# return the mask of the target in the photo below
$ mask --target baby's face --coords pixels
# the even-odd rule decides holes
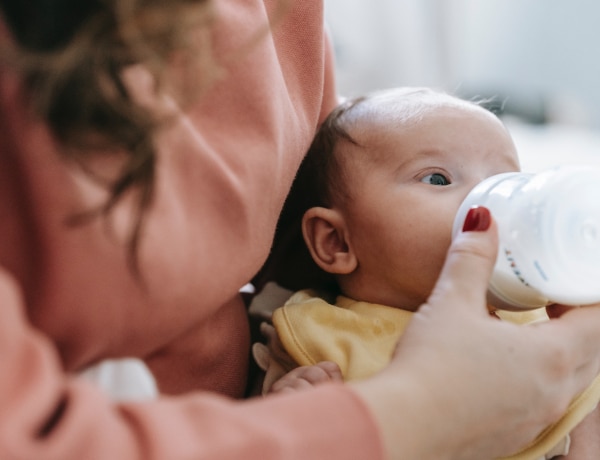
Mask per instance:
[[[344,294],[357,299],[414,310],[426,300],[442,268],[451,239],[453,221],[459,206],[469,191],[478,183],[491,175],[520,170],[517,153],[512,140],[501,122],[492,114],[478,107],[444,107],[433,110],[420,121],[398,128],[392,117],[376,117],[359,130],[353,129],[351,133],[362,147],[345,144],[342,148],[355,149],[344,169],[348,173],[351,198],[338,204],[348,224],[349,241],[358,259],[358,269],[341,281]]]

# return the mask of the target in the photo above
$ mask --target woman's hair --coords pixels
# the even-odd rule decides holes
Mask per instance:
[[[129,191],[137,191],[138,213],[130,235],[131,260],[135,269],[135,256],[145,210],[151,202],[156,158],[153,137],[155,129],[161,122],[133,100],[123,79],[123,70],[133,64],[143,64],[152,74],[158,91],[163,80],[168,61],[177,50],[191,67],[196,58],[206,61],[210,51],[209,34],[195,34],[192,45],[190,30],[209,30],[214,15],[211,0],[0,0],[0,10],[14,38],[15,46],[2,51],[2,58],[20,72],[27,91],[28,101],[36,113],[45,120],[62,146],[61,155],[78,163],[93,175],[86,165],[88,157],[100,151],[114,151],[124,155],[121,173],[107,185],[111,196],[100,209],[84,211],[70,221],[81,222],[99,214],[108,214],[116,203]],[[218,71],[215,62],[210,60],[202,78],[209,79],[211,70]],[[180,82],[180,98],[188,89],[184,79]]]

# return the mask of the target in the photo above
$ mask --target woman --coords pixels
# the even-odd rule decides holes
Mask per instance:
[[[391,366],[378,376],[351,386],[325,384],[307,393],[239,402],[220,396],[241,397],[246,387],[249,349],[249,320],[237,290],[256,273],[267,256],[278,215],[294,174],[319,122],[335,104],[331,59],[322,27],[321,1],[133,1],[80,2],[76,0],[4,2],[3,59],[0,74],[0,223],[1,386],[0,453],[2,458],[287,458],[434,458],[438,450],[457,458],[492,458],[532,439],[597,374],[599,310],[573,312],[551,326],[525,332],[506,329],[484,315],[483,295],[494,255],[495,229],[488,219],[471,221],[452,250],[431,304],[443,302],[445,308],[423,308],[406,335]],[[134,404],[111,404],[99,391],[76,378],[75,372],[103,358],[135,355],[147,361],[163,393],[184,396]],[[435,426],[439,401],[456,414],[454,426]],[[432,355],[429,345],[432,335],[447,342],[446,353]],[[430,431],[424,440],[413,416],[404,419],[396,414],[411,412]],[[420,363],[455,359],[452,370],[438,364],[424,369]],[[453,386],[447,382],[476,371],[482,374]],[[508,346],[524,352],[516,357],[501,352]],[[457,408],[450,397],[464,391]],[[461,309],[480,310],[480,314],[460,315]],[[466,315],[475,325],[451,320]],[[464,338],[460,327],[479,332]]]

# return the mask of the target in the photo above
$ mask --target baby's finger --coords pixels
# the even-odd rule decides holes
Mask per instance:
[[[263,336],[268,340],[272,340],[275,335],[275,328],[270,324],[266,322],[261,322],[260,327],[260,331]]]
[[[335,380],[342,380],[341,373],[337,364],[330,362],[321,362],[315,365],[299,367],[290,372],[288,375],[295,373],[296,378],[300,378],[312,384],[317,384]]]
[[[322,362],[311,366],[303,366],[295,368],[273,384],[271,388],[270,392],[275,393],[292,388],[297,390],[310,387],[319,384],[332,381],[343,381],[342,375],[338,365],[332,362]]]
[[[343,376],[340,368],[335,362],[329,361],[324,361],[316,364],[314,367],[317,367],[323,370],[328,378],[328,380],[337,381],[343,381]]]

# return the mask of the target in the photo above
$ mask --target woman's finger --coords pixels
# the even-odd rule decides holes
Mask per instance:
[[[483,207],[474,207],[467,214],[462,232],[458,234],[452,243],[439,279],[429,299],[428,304],[452,304],[454,314],[462,314],[456,311],[461,308],[465,310],[464,314],[473,314],[473,305],[481,306],[481,313],[487,313],[484,307],[487,287],[495,262],[497,254],[498,241],[497,228],[487,208]]]

